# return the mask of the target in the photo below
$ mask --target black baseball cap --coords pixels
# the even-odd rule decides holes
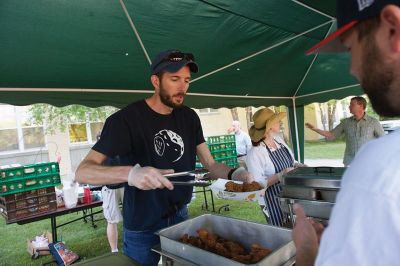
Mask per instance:
[[[392,4],[400,6],[400,0],[337,0],[337,8],[336,12],[337,24],[337,30],[329,35],[325,39],[318,43],[307,51],[307,55],[315,53],[327,53],[344,52],[348,50],[344,47],[339,38],[337,38],[350,29],[360,21],[368,19],[374,17],[379,16],[381,10],[388,4]]]
[[[151,75],[157,74],[164,71],[172,73],[179,71],[182,67],[187,65],[190,69],[191,72],[196,73],[198,72],[198,66],[195,62],[194,55],[190,53],[184,53],[178,50],[174,49],[170,49],[159,53],[154,59],[151,65]]]

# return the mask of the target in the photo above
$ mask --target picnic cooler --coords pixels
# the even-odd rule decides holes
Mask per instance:
[[[0,172],[0,214],[5,217],[7,223],[14,222],[20,219],[33,216],[37,214],[53,211],[57,208],[55,188],[53,187],[60,184],[59,164],[55,162],[50,162],[48,163],[42,163],[13,167],[1,167]]]
[[[293,206],[294,203],[298,203],[302,205],[307,216],[315,218],[325,223],[329,221],[330,214],[335,202],[337,194],[340,188],[341,179],[346,168],[342,167],[300,167],[291,171],[283,176],[282,187],[282,191],[278,197],[282,211],[290,216],[292,220],[292,224],[294,223]]]
[[[293,260],[295,253],[294,243],[292,241],[291,230],[284,228],[276,227],[223,216],[209,214],[205,214],[158,231],[161,244],[161,249],[160,253],[170,258],[174,258],[179,262],[185,261],[189,265],[205,265],[209,266],[216,265],[266,265],[273,266],[288,265],[287,262]],[[191,236],[196,236],[196,231],[201,228],[206,229],[210,232],[218,235],[228,240],[232,240],[237,242],[247,249],[253,244],[258,244],[266,248],[273,250],[273,252],[257,263],[253,264],[244,264],[179,241],[184,234]]]

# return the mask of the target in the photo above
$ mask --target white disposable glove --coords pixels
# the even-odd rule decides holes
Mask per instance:
[[[243,167],[239,167],[231,174],[232,180],[246,182],[246,183],[250,183],[254,181],[255,181],[253,175],[249,172]]]
[[[170,174],[175,171],[171,169],[165,170],[159,169],[152,167],[142,167],[138,164],[137,164],[130,169],[128,176],[128,183],[130,186],[134,186],[140,189],[144,190],[148,190],[160,188],[164,188],[165,187],[171,190],[173,189],[173,185],[167,178],[162,175],[166,174]]]

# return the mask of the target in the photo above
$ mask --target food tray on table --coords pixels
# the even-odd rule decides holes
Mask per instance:
[[[242,184],[244,182],[236,181],[232,181],[224,179],[217,179],[210,187],[210,188],[216,197],[222,199],[234,200],[245,201],[252,201],[257,202],[257,201],[263,204],[264,204],[264,192],[263,194],[264,189],[248,192],[234,192],[226,191],[225,184],[228,182],[234,182],[238,184]]]
[[[281,266],[295,256],[295,249],[291,235],[291,230],[283,228],[266,225],[217,215],[206,214],[161,230],[157,233],[160,237],[161,246],[161,250],[197,265],[205,265],[209,266],[214,265],[266,265],[273,266],[277,265]],[[201,228],[206,229],[211,233],[216,234],[226,239],[238,242],[246,249],[250,249],[252,244],[258,244],[266,248],[274,251],[256,264],[244,264],[193,246],[180,242],[179,239],[185,234],[192,236],[196,235],[196,231]]]

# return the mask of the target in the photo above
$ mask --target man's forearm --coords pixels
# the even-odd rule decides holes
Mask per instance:
[[[89,161],[81,163],[77,169],[75,178],[79,183],[92,184],[98,184],[102,185],[109,184],[113,184],[127,182],[129,172],[132,167],[130,166],[105,166],[96,164]]]
[[[296,266],[313,266],[315,263],[316,258],[318,251],[318,249],[307,249],[297,248],[296,253]]]
[[[329,131],[322,130],[317,128],[313,128],[312,130],[321,135],[329,139],[335,138],[334,137],[334,135]]]
[[[209,176],[213,179],[221,178],[226,179],[228,178],[228,174],[232,168],[229,167],[224,164],[215,162],[210,165],[208,171],[209,169],[210,173]]]

